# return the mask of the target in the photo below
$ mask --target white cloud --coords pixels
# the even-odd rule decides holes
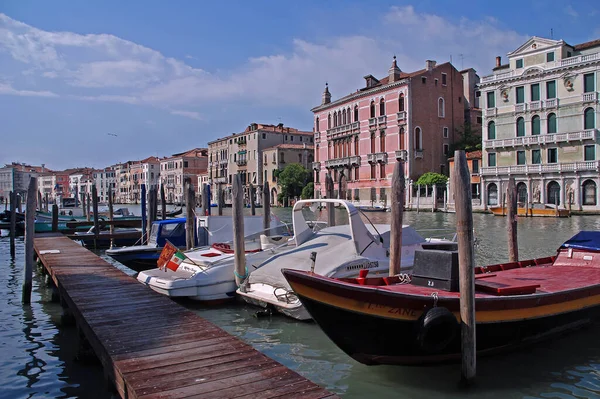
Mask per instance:
[[[198,120],[204,120],[198,112],[191,111],[177,110],[172,110],[170,113],[174,115],[182,116],[193,119]]]
[[[0,83],[0,95],[14,95],[18,96],[41,97],[58,97],[58,94],[48,91],[41,91],[19,90],[14,88],[10,85],[5,83]]]
[[[52,92],[87,101],[109,101],[152,106],[167,110],[173,114],[201,120],[199,113],[179,110],[191,107],[223,107],[224,103],[298,107],[307,110],[318,103],[326,80],[335,98],[348,94],[363,86],[362,75],[386,76],[393,54],[397,55],[400,68],[407,72],[424,68],[425,58],[445,62],[452,56],[457,68],[475,67],[481,76],[490,73],[496,55],[503,55],[522,44],[527,38],[514,31],[504,29],[495,18],[489,17],[476,21],[465,19],[454,21],[439,15],[416,12],[412,6],[390,8],[381,15],[377,32],[372,35],[361,35],[326,38],[317,43],[296,38],[287,52],[251,58],[231,69],[213,73],[187,65],[184,61],[167,57],[155,50],[108,34],[78,34],[70,32],[47,32],[0,14],[0,51],[9,55],[17,68],[28,71],[33,83],[44,89],[51,83]],[[195,59],[187,54],[185,59]]]
[[[570,5],[566,5],[568,6],[565,9],[565,13],[570,16],[574,18],[577,18],[579,15],[577,11]]]

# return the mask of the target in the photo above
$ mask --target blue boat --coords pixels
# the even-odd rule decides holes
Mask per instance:
[[[186,232],[185,230],[186,218],[171,219],[156,221],[153,223],[148,243],[147,245],[139,245],[117,248],[113,248],[106,250],[106,255],[121,263],[127,267],[135,271],[140,271],[155,268],[157,267],[157,261],[164,246],[167,240],[180,249],[186,249]]]

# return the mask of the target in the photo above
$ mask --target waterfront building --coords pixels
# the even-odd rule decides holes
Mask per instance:
[[[165,188],[166,201],[170,203],[184,203],[185,184],[188,183],[196,184],[198,180],[198,176],[207,171],[208,163],[208,149],[204,148],[196,148],[185,152],[174,154],[170,157],[167,157],[160,160],[160,171],[159,169],[160,182]]]
[[[325,197],[325,174],[330,173],[336,183],[336,197],[338,184],[341,178],[343,190],[341,197],[364,204],[387,204],[386,192],[391,186],[391,177],[396,159],[406,150],[405,174],[409,183],[428,171],[447,175],[447,161],[451,145],[461,138],[459,132],[465,130],[465,122],[477,117],[478,101],[474,88],[478,80],[477,74],[470,68],[460,72],[449,62],[438,65],[436,61],[426,60],[424,69],[408,73],[400,71],[395,57],[386,77],[378,79],[371,75],[365,76],[365,87],[334,101],[327,85],[323,94],[321,104],[311,110],[314,114],[315,158],[313,165],[316,197]],[[473,125],[472,129],[479,135],[478,125]],[[412,190],[406,190],[409,198]]]
[[[9,193],[12,191],[22,195],[27,192],[29,184],[30,177],[39,177],[41,173],[48,172],[43,163],[41,166],[35,166],[13,162],[12,164],[7,164],[2,168],[0,168],[0,196],[3,200],[9,198]]]
[[[130,203],[137,203],[141,201],[141,185],[144,183],[147,191],[153,186],[158,186],[160,179],[160,159],[156,157],[152,156],[139,161],[132,161],[129,166],[129,190],[128,195]]]
[[[212,202],[216,202],[216,187],[220,184],[225,192],[226,203],[231,201],[231,187],[233,176],[239,173],[245,192],[245,198],[249,198],[248,188],[250,183],[257,187],[256,198],[258,205],[262,200],[262,187],[264,182],[265,170],[263,151],[280,144],[301,145],[313,146],[314,136],[313,132],[301,131],[297,129],[285,126],[281,123],[276,125],[252,123],[242,132],[226,136],[208,143],[209,163],[209,181],[212,187]],[[310,153],[306,155],[307,162],[312,162],[313,154]]]
[[[598,127],[600,112],[598,93],[600,89],[600,40],[571,45],[562,40],[555,40],[538,37],[532,37],[520,47],[509,53],[507,64],[502,64],[501,57],[496,57],[496,65],[491,75],[482,78],[479,88],[484,104],[483,166],[481,170],[485,207],[499,204],[505,191],[507,179],[514,176],[517,184],[519,203],[557,204],[563,207],[571,205],[573,210],[599,210],[598,191],[600,162],[598,156]]]
[[[482,158],[482,151],[473,151],[465,153],[469,172],[470,170],[471,182],[471,196],[473,209],[481,209],[483,204],[482,197],[482,186],[480,173]],[[454,157],[449,158],[449,159],[449,171],[447,204],[449,208],[454,208],[455,198],[454,193],[455,195],[454,187],[451,180],[454,178]]]
[[[263,181],[269,182],[271,206],[278,204],[278,194],[282,192],[277,176],[277,173],[282,170],[288,165],[296,162],[309,170],[311,170],[313,160],[314,146],[307,143],[301,144],[280,144],[264,149],[262,153],[263,161]]]
[[[108,194],[109,186],[112,190],[115,194],[117,188],[116,183],[116,177],[115,172],[110,166],[105,168],[96,170],[93,171],[93,182],[97,188],[97,193],[99,202],[108,203]],[[113,195],[113,199],[116,197]]]

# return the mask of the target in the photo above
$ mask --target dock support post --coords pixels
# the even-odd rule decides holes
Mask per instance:
[[[233,178],[233,188],[232,211],[233,233],[233,248],[234,252],[235,276],[236,285],[239,287],[246,277],[246,267],[244,233],[243,204],[243,189],[240,175],[236,174]]]
[[[332,200],[333,196],[334,188],[334,183],[331,175],[327,172],[325,181],[326,191],[326,197]],[[327,220],[330,227],[335,225],[335,209],[333,203],[327,203],[326,207],[327,211]]]
[[[459,278],[460,300],[461,336],[462,356],[461,381],[466,385],[470,384],[476,375],[476,335],[474,275],[473,224],[470,179],[470,175],[464,150],[455,151],[455,163],[454,180],[457,229],[457,237],[459,253]]]
[[[10,197],[10,250],[11,258],[15,258],[15,248],[16,226],[16,218],[17,196],[16,192],[11,191],[9,195]]]
[[[37,204],[36,209],[39,209],[37,210],[41,211],[43,210],[42,207],[43,203],[42,200],[42,196],[41,191],[38,190],[37,193]]]
[[[166,218],[166,206],[165,193],[164,186],[165,185],[161,184],[160,192],[161,200],[161,210],[162,220],[165,220]]]
[[[22,304],[28,304],[31,302],[32,280],[32,273],[34,262],[34,235],[35,227],[34,227],[37,197],[37,177],[31,177],[30,180],[28,190],[26,206],[25,223],[25,263],[22,293]]]
[[[86,194],[87,198],[87,202],[86,204],[87,208],[86,213],[87,221],[90,221],[91,219],[91,210],[92,206],[91,198],[89,193]]]
[[[109,230],[111,238],[110,241],[110,248],[112,248],[114,243],[113,236],[114,232],[113,217],[114,216],[113,211],[113,198],[112,187],[108,187],[108,199],[109,217],[110,225]]]
[[[147,212],[146,199],[146,186],[145,184],[141,184],[141,214],[142,222],[141,243],[142,245],[146,244],[146,234],[145,236],[147,225],[147,217],[146,210]]]
[[[22,208],[22,198],[20,194],[15,193],[16,204],[17,208],[16,208],[19,213],[23,213]]]
[[[217,195],[217,203],[218,215],[221,216],[223,215],[223,192],[222,185],[220,184],[218,184]]]
[[[185,200],[186,204],[186,247],[188,250],[194,248],[194,219],[195,197],[195,192],[193,184],[187,182],[186,187],[186,196]]]
[[[98,211],[98,202],[97,189],[95,184],[93,184],[92,187],[92,198],[93,218],[95,237],[94,242],[94,246],[96,250],[97,247],[97,239],[99,235]],[[88,199],[88,207],[89,205],[89,197]]]
[[[45,193],[45,205],[44,209],[46,213],[47,212],[49,211],[49,197],[48,193]]]
[[[255,189],[252,183],[250,183],[249,188],[249,193],[251,209],[251,215],[254,216],[255,216],[256,211],[255,210]]]
[[[555,194],[555,216],[558,217],[559,217],[559,198],[558,194]]]
[[[210,198],[208,198],[209,194],[208,193],[208,188],[207,184],[203,184],[201,188],[201,202],[202,214],[208,216],[210,213]]]
[[[58,213],[59,211],[58,206],[55,202],[52,206],[52,232],[58,232]]]
[[[149,240],[153,222],[156,220],[157,207],[156,200],[157,202],[156,195],[156,188],[153,186],[151,186],[148,195],[148,221],[146,229],[146,233],[147,241]]]
[[[270,227],[271,218],[270,213],[270,190],[269,185],[267,181],[265,181],[263,187],[263,229],[265,236],[271,236]]]
[[[405,187],[404,166],[406,151],[403,151],[402,155],[397,161],[393,172],[391,196],[391,202],[390,253],[389,276],[395,276],[401,272],[402,235],[402,230]]]
[[[507,212],[507,220],[508,242],[509,262],[517,262],[519,257],[518,254],[517,227],[517,192],[514,177],[510,177],[508,181],[507,190],[507,195],[508,199],[507,203],[508,207]]]
[[[420,185],[417,185],[417,197],[416,201],[417,215],[420,211]]]

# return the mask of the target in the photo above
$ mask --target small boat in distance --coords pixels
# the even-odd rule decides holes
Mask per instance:
[[[381,364],[421,365],[461,361],[460,320],[460,296],[458,290],[458,255],[456,251],[417,250],[412,276],[370,277],[366,269],[359,278],[338,279],[321,276],[302,270],[284,269],[283,274],[300,300],[323,331],[337,346],[354,359],[367,365]],[[524,346],[586,325],[600,317],[600,231],[582,231],[563,243],[554,256],[475,268],[476,346],[478,356],[492,354]]]
[[[564,209],[558,208],[554,205],[544,204],[533,204],[528,207],[518,206],[517,209],[517,215],[525,217],[569,217],[571,214],[568,209]],[[508,207],[497,206],[495,207],[489,207],[489,210],[496,216],[505,216],[508,211]]]

